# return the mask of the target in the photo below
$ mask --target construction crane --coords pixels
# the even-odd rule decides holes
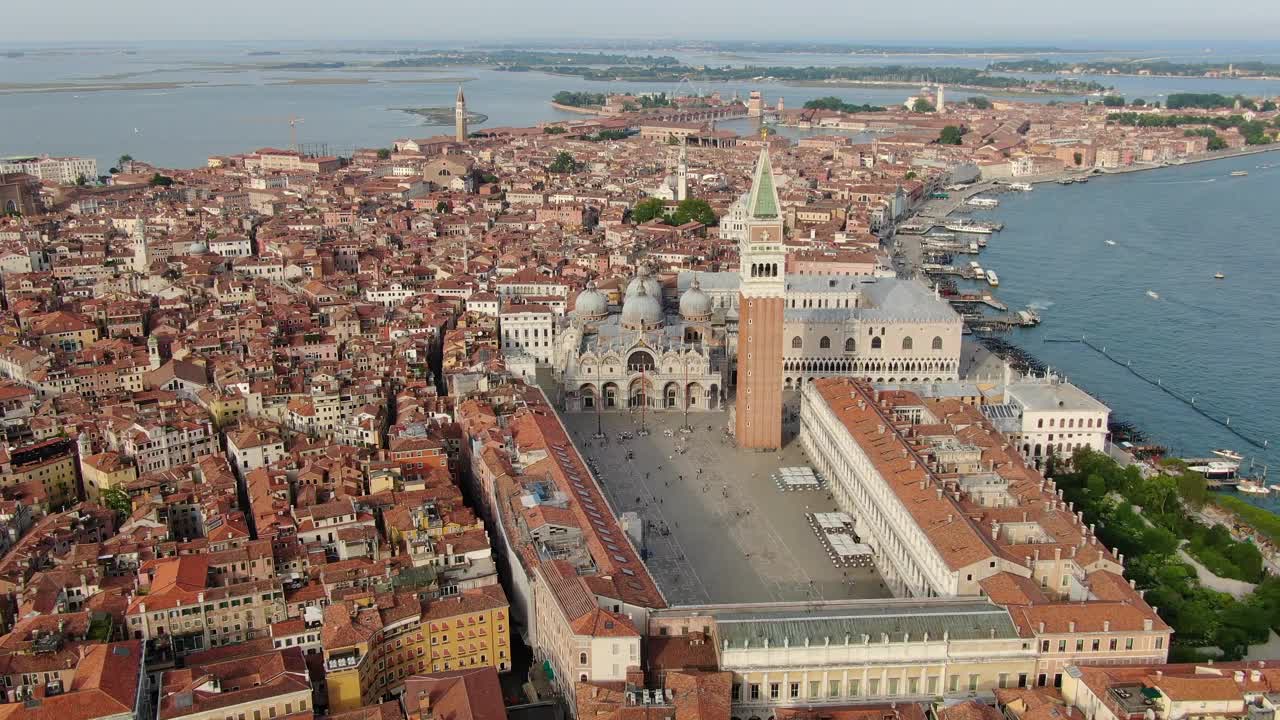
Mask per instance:
[[[290,149],[296,152],[299,148],[297,137],[297,125],[304,122],[304,119],[296,116],[290,116],[289,120],[291,144]]]
[[[297,125],[303,123],[305,119],[292,115],[287,116],[250,116],[242,118],[244,122],[256,124],[270,124],[275,125],[283,123],[288,123],[290,130],[290,150],[299,151],[299,146],[297,136]]]

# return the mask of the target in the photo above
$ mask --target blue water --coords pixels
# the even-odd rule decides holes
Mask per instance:
[[[1005,222],[1005,231],[994,235],[980,258],[983,266],[997,270],[1001,282],[997,294],[1013,308],[1034,306],[1044,319],[1040,327],[1013,332],[1007,337],[1111,406],[1113,411],[1180,455],[1205,455],[1211,448],[1231,447],[1280,474],[1280,386],[1274,379],[1280,364],[1280,309],[1277,305],[1276,270],[1280,265],[1280,203],[1280,152],[1095,179],[1083,186],[1038,185],[1033,192],[1002,194],[1000,208],[978,214]],[[1256,448],[1081,344],[1043,342],[1047,339],[1084,336],[1183,394],[1252,437],[1271,440],[1269,449]],[[1265,499],[1261,504],[1280,511],[1280,502]],[[1248,170],[1248,177],[1229,177],[1232,170]]]

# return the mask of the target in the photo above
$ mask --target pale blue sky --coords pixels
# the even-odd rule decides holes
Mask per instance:
[[[622,3],[593,0],[566,0],[556,3],[534,0],[365,0],[357,2],[330,0],[58,0],[51,2],[4,1],[6,33],[0,44],[19,42],[128,42],[172,39],[193,41],[324,40],[408,40],[420,44],[444,42],[490,42],[539,38],[810,39],[879,44],[902,44],[932,42],[1024,44],[1051,43],[1095,47],[1129,47],[1241,43],[1267,50],[1264,44],[1280,35],[1280,2],[1265,0],[1162,0],[1072,0],[1063,3],[1038,0],[918,0],[912,3],[859,0],[645,0]]]

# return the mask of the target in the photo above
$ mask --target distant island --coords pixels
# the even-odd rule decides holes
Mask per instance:
[[[990,64],[988,70],[994,72],[1014,72],[1058,74],[1105,75],[1149,75],[1179,77],[1236,78],[1280,78],[1280,64],[1251,61],[1235,63],[1219,62],[1181,63],[1159,60],[1119,60],[1080,62],[1060,62],[1041,59],[1003,61]]]
[[[526,43],[494,46],[507,49],[537,49],[548,47],[582,50],[639,50],[643,51],[668,50],[739,53],[806,53],[880,55],[907,55],[1044,54],[1070,54],[1082,51],[1049,46],[1003,46],[881,45],[831,42],[779,41],[765,42],[743,41],[673,41],[614,40],[610,41],[557,42],[553,45],[549,43]]]
[[[279,51],[251,51],[246,54],[251,57],[262,56],[277,56],[281,54]]]
[[[1015,92],[1070,93],[1089,93],[1102,91],[1106,88],[1098,82],[1063,79],[1033,80],[989,73],[979,69],[952,67],[930,67],[895,65],[846,67],[732,66],[719,67],[660,64],[647,65],[632,64],[623,66],[594,67],[573,65],[531,66],[531,70],[598,81],[679,82],[685,79],[708,82],[755,80],[808,83],[871,83],[932,84],[943,83],[954,86],[997,89]]]
[[[393,108],[389,109],[417,116],[422,119],[422,126],[446,126],[453,125],[455,121],[453,106],[447,107]],[[481,113],[467,111],[467,125],[479,125],[487,122],[488,116]]]
[[[333,62],[298,62],[267,65],[264,69],[271,70],[304,70],[327,69],[341,69],[347,67],[346,63],[339,61]]]

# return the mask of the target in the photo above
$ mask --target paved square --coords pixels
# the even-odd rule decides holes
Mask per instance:
[[[690,413],[691,434],[678,433],[684,415],[677,412],[647,413],[644,420],[650,435],[619,441],[620,432],[638,433],[641,416],[624,411],[599,415],[608,441],[596,441],[597,415],[590,412],[561,414],[583,456],[589,460],[616,512],[638,512],[646,524],[644,548],[651,571],[671,605],[890,597],[874,568],[836,568],[806,519],[806,513],[836,511],[826,490],[780,490],[771,475],[782,467],[808,465],[798,442],[792,439],[780,454],[739,450],[725,434],[727,413]]]

